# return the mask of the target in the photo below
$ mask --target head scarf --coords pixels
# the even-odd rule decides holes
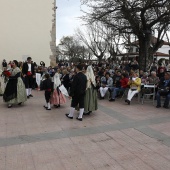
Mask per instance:
[[[56,72],[53,78],[54,80],[54,89],[56,89],[60,84],[61,86],[60,76],[58,72]]]
[[[87,81],[88,79],[87,84],[87,88],[91,87],[91,82],[96,88],[96,83],[94,73],[91,65],[89,66],[88,66],[86,71]]]

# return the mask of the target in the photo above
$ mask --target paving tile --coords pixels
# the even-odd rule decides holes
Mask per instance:
[[[142,144],[152,143],[156,143],[159,142],[155,139],[150,137],[139,131],[134,129],[135,128],[130,128],[132,129],[126,129],[121,131],[123,132],[134,140]]]
[[[36,152],[32,153],[32,155],[34,162],[35,166],[37,166],[43,164],[48,164],[58,161],[59,158],[56,152],[55,151],[51,151],[50,149],[50,151],[46,150],[47,151]]]
[[[169,132],[170,127],[170,123],[168,122],[166,123],[162,123],[154,125],[152,125],[148,126],[156,130],[169,136],[170,136],[170,130]]]
[[[112,166],[112,168],[115,167],[113,168],[123,169],[119,163],[118,163],[113,159],[112,158],[110,155],[103,151],[96,154],[97,153],[86,153],[85,155],[90,163],[94,168],[95,169],[110,169]]]
[[[50,163],[40,164],[36,164],[36,170],[59,170],[57,169],[62,170],[66,170],[64,166],[59,159],[58,161],[57,161]]]
[[[15,154],[15,157],[14,155],[10,156],[7,156],[6,159],[6,169],[11,170],[17,169],[18,170],[35,170],[34,162],[32,158],[32,155],[30,154]]]
[[[168,160],[164,158],[158,154],[151,154],[149,155],[140,155],[140,159],[146,163],[150,166],[155,170],[168,170],[170,169],[170,165],[169,160]]]
[[[61,159],[62,164],[63,164],[65,169],[68,170],[94,170],[94,167],[90,164],[86,158],[87,157],[84,157],[83,155],[78,157],[76,156],[75,156],[67,158]]]
[[[148,143],[150,144],[145,144],[145,146],[154,152],[167,159],[170,160],[170,147],[168,147],[163,144],[155,143],[152,144]]]
[[[5,170],[6,166],[6,148],[0,148],[0,170]]]
[[[9,110],[0,97],[0,170],[77,170],[161,170],[170,170],[170,149],[168,142],[170,134],[169,130],[170,126],[170,117],[169,110],[162,109],[156,109],[151,103],[147,102],[142,105],[133,100],[130,106],[126,105],[123,100],[117,100],[113,103],[109,102],[106,99],[99,102],[99,110],[94,112],[89,116],[84,116],[82,122],[78,121],[75,119],[78,114],[76,111],[73,120],[68,119],[64,114],[69,112],[70,101],[69,101],[58,109],[52,108],[52,111],[47,111],[43,108],[44,102],[43,92],[39,91],[33,91],[34,98],[29,99],[22,107],[16,106]],[[146,133],[147,129],[151,133],[157,133],[158,139],[154,135],[151,137]],[[145,127],[145,131],[140,130]]]

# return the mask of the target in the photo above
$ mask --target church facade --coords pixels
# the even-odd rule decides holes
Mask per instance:
[[[56,4],[55,0],[0,0],[0,20],[1,24],[0,29],[0,63],[4,58],[8,62],[14,59],[19,61],[23,61],[29,56],[39,65],[40,62],[43,61],[47,64],[45,65],[48,66],[51,64],[55,65],[56,55],[56,27],[55,23],[56,9]]]

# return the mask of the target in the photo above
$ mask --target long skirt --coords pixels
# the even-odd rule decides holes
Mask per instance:
[[[0,94],[1,96],[4,92],[5,86],[4,80],[4,77],[1,77],[0,75]]]
[[[64,95],[63,95],[58,88],[57,90],[55,89],[52,94],[51,99],[51,104],[56,105],[60,105],[66,103],[66,99]]]
[[[91,87],[90,89],[89,87],[86,91],[84,101],[84,111],[86,112],[90,111],[94,111],[98,109],[97,94],[97,90]]]
[[[9,104],[13,104],[24,103],[27,99],[26,91],[25,86],[22,79],[19,77],[17,83],[17,96],[14,98],[6,102]]]

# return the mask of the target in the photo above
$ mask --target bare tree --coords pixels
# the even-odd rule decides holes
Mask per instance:
[[[58,59],[63,61],[66,60],[72,61],[74,60],[78,60],[76,61],[80,60],[82,61],[91,59],[92,55],[90,50],[89,52],[89,49],[84,46],[83,45],[80,41],[76,36],[65,36],[63,37],[62,37],[58,46],[57,47],[57,51]]]
[[[105,55],[107,49],[107,45],[108,45],[105,40],[106,40],[106,36],[101,30],[102,27],[100,26],[99,28],[99,23],[96,22],[92,24],[87,26],[86,33],[84,33],[78,29],[77,29],[76,33],[78,38],[83,42],[81,43],[84,43],[87,47],[99,61],[101,61]]]
[[[79,45],[79,41],[74,38],[76,37],[70,36],[64,36],[66,37],[62,37],[58,46],[60,53],[60,54],[62,57],[63,58],[69,60],[73,58],[79,57],[81,52],[82,52],[81,46]]]
[[[109,56],[109,59],[113,60],[117,60],[116,56],[118,55],[116,54],[120,54],[122,53],[120,49],[121,49],[124,44],[122,40],[122,38],[119,34],[119,32],[114,32],[116,31],[111,28],[112,27],[107,27],[106,25],[103,25],[104,29],[100,29],[102,32],[102,34],[105,34],[105,41],[107,44],[107,52]]]
[[[163,44],[163,39],[166,33],[169,29],[170,21],[170,1],[168,0],[111,0],[82,0],[82,5],[87,5],[90,9],[88,13],[86,11],[86,15],[82,18],[90,24],[94,22],[99,21],[116,31],[119,31],[120,34],[134,34],[138,38],[139,42],[139,61],[141,68],[145,69],[147,61],[149,60],[153,53],[157,51]],[[151,38],[154,31],[157,36],[157,41],[151,46]]]

